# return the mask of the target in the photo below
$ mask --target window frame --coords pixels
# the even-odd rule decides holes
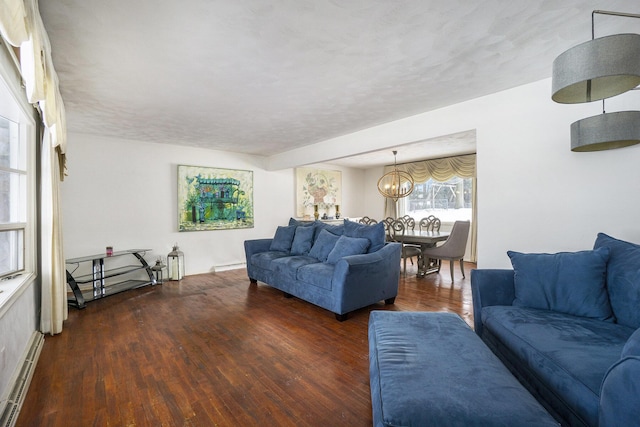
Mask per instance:
[[[37,110],[28,103],[24,90],[21,86],[21,79],[15,63],[5,44],[1,42],[0,53],[0,115],[18,124],[18,129],[20,141],[25,150],[26,188],[26,203],[24,216],[23,257],[23,268],[0,279],[0,318],[4,314],[26,289],[36,280],[38,248],[37,243],[37,196],[37,157],[38,143],[37,139],[38,125]],[[2,224],[3,229],[7,229],[7,224]],[[12,223],[8,227],[15,227],[16,223]]]

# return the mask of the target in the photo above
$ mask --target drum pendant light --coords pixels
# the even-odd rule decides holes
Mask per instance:
[[[613,113],[604,113],[604,99],[624,93],[640,85],[640,34],[618,34],[595,39],[594,14],[601,14],[633,18],[640,18],[639,14],[594,10],[592,14],[592,40],[574,47],[561,54],[553,63],[552,82],[552,99],[559,103],[582,103],[603,100],[603,114],[574,122],[571,126],[571,150],[577,152],[598,151],[626,147],[640,143],[640,111],[629,111]]]

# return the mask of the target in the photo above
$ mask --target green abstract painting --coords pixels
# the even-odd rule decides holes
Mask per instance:
[[[178,225],[179,231],[198,231],[245,228],[253,228],[254,224],[253,199],[253,171],[193,166],[178,165]]]

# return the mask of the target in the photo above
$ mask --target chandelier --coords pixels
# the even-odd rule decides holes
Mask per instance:
[[[384,197],[392,199],[397,202],[399,198],[403,198],[411,194],[414,188],[414,181],[412,176],[408,173],[397,169],[396,159],[397,151],[393,150],[394,158],[394,170],[383,175],[378,181],[377,186],[378,190]]]

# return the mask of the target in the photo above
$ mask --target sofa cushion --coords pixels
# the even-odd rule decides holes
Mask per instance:
[[[344,235],[349,237],[366,238],[371,242],[367,252],[369,253],[376,252],[384,246],[385,242],[385,236],[384,223],[379,223],[372,225],[360,224],[352,221],[344,220]]]
[[[290,251],[295,232],[297,227],[295,226],[278,226],[272,242],[270,246],[270,250],[273,251],[289,252]]]
[[[605,285],[607,260],[609,255],[609,248],[600,248],[592,251],[566,252],[554,254],[525,254],[508,250],[514,271],[515,299],[513,305],[517,306],[551,310],[572,315],[614,321]]]
[[[304,265],[297,270],[297,278],[299,281],[307,283],[323,289],[330,290],[332,289],[332,279],[335,266],[332,264],[317,262],[319,263]]]
[[[346,256],[364,254],[367,250],[370,244],[369,240],[365,238],[347,237],[349,236],[341,235],[335,245],[327,257],[327,263],[334,264],[344,257]]]
[[[296,281],[297,272],[298,268],[305,265],[320,262],[316,259],[308,256],[289,256],[287,257],[283,257],[273,260],[272,264],[273,266],[272,270],[279,276],[292,281]]]
[[[489,306],[483,308],[481,314],[484,325],[484,334],[495,336],[503,347],[510,351],[504,355],[510,364],[527,373],[553,391],[552,395],[544,395],[545,400],[552,401],[558,400],[565,406],[572,408],[573,414],[581,414],[584,423],[588,425],[597,425],[599,396],[601,383],[608,368],[619,359],[623,347],[634,329],[613,323],[551,311],[531,308],[510,306]]]
[[[640,245],[635,244],[614,238],[603,233],[598,233],[594,248],[608,247],[611,251],[607,267],[607,285],[611,307],[618,323],[636,328],[640,327],[640,280]]]
[[[291,217],[288,224],[290,226],[294,225],[297,226],[302,226],[315,225],[313,220],[308,221],[304,220],[298,220],[292,217]]]
[[[321,230],[325,230],[335,235],[340,236],[344,234],[344,224],[339,225],[326,223],[316,219],[315,224],[317,231],[316,240]]]
[[[340,236],[333,234],[326,230],[322,229],[318,232],[318,236],[311,249],[308,255],[317,259],[322,262],[326,261],[329,254],[334,247]]]
[[[311,224],[313,225],[307,226],[297,226],[292,243],[291,250],[291,254],[298,255],[307,255],[312,247],[314,237],[315,229],[315,225]]]
[[[640,327],[629,338],[625,344],[621,353],[621,358],[632,356],[640,356]]]
[[[251,255],[251,263],[255,266],[268,270],[272,270],[273,266],[272,261],[276,259],[289,256],[288,252],[274,251],[270,251],[266,252],[262,252]]]

